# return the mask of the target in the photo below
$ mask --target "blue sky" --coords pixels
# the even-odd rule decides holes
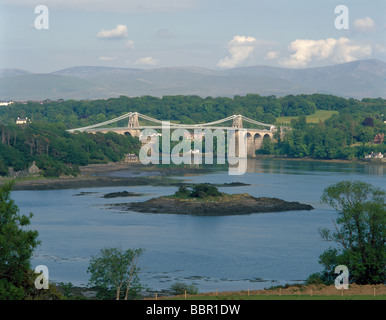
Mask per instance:
[[[215,69],[222,69],[254,65],[265,65],[298,68],[321,66],[363,59],[379,59],[386,62],[386,0],[359,1],[351,0],[343,2],[328,0],[309,1],[297,0],[122,0],[0,0],[0,19],[1,23],[0,44],[0,68],[17,68],[37,72],[50,72],[74,66],[89,65],[134,68],[151,68],[181,66],[194,66]],[[48,30],[37,30],[34,21],[39,15],[34,12],[37,5],[45,5],[48,9]],[[348,9],[348,29],[336,29],[334,20],[340,15],[334,12],[337,5],[345,5]]]

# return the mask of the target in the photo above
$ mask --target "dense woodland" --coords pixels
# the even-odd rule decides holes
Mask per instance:
[[[28,125],[17,126],[16,124],[0,126],[2,140],[0,144],[0,175],[8,175],[10,166],[15,171],[21,171],[26,170],[34,161],[38,168],[42,170],[44,176],[76,175],[79,171],[79,167],[93,163],[99,163],[116,162],[122,160],[125,154],[130,153],[138,152],[140,145],[139,141],[129,136],[124,136],[113,133],[101,134],[89,134],[85,133],[73,134],[68,133],[63,124],[55,124],[43,122],[33,122]]]
[[[346,113],[379,114],[384,112],[386,107],[386,99],[364,99],[360,101],[353,99],[346,99],[334,96],[317,94],[309,95],[291,95],[283,97],[267,96],[260,96],[256,94],[250,94],[245,96],[236,96],[232,98],[223,97],[211,98],[202,98],[198,96],[166,96],[159,98],[148,96],[130,98],[124,96],[103,100],[86,100],[82,101],[68,100],[37,102],[29,102],[25,104],[17,103],[0,109],[0,118],[3,123],[15,123],[17,117],[23,118],[27,117],[33,121],[65,124],[66,128],[80,127],[97,123],[117,117],[127,112],[137,112],[163,120],[167,120],[189,124],[202,123],[221,119],[234,114],[242,114],[247,117],[267,123],[274,123],[278,116],[290,116],[311,115],[317,110],[336,110]]]
[[[134,111],[162,120],[184,123],[202,123],[218,120],[234,114],[242,114],[247,117],[270,124],[276,123],[276,119],[281,116],[294,116],[299,117],[291,123],[292,129],[283,140],[265,141],[263,147],[257,153],[301,158],[306,157],[318,159],[348,159],[361,158],[372,151],[386,153],[386,142],[380,139],[374,143],[376,134],[386,134],[386,100],[381,98],[356,100],[327,95],[319,94],[278,97],[250,94],[245,96],[206,98],[195,96],[165,96],[161,98],[147,96],[131,98],[123,96],[104,100],[88,100],[82,101],[68,100],[16,103],[0,108],[0,175],[8,174],[10,166],[15,171],[26,170],[34,161],[46,176],[58,176],[62,174],[75,174],[79,171],[78,167],[92,163],[102,163],[122,160],[126,153],[138,153],[140,144],[138,140],[129,136],[121,136],[114,133],[102,134],[69,134],[66,129],[80,127],[101,122]],[[316,110],[333,110],[339,112],[326,121],[317,123],[308,123],[305,116],[314,114]],[[17,117],[30,119],[31,123],[24,125],[15,125]],[[127,120],[123,120],[119,125],[124,125]]]
[[[276,142],[265,140],[261,149],[257,151],[257,154],[284,156],[295,158],[300,158],[307,157],[317,159],[342,159],[346,160],[359,159],[363,159],[365,155],[373,153],[386,153],[386,144],[383,139],[386,130],[386,126],[376,113],[366,115],[362,113],[344,113],[342,112],[337,115],[332,115],[327,121],[311,124],[307,123],[305,116],[301,116],[297,119],[291,122],[291,129],[282,140],[278,137]]]

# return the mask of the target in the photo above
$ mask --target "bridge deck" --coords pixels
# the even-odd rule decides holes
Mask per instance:
[[[271,132],[276,127],[273,125],[263,123],[253,120],[241,115],[233,115],[223,119],[211,122],[200,124],[190,125],[192,124],[178,124],[167,121],[163,121],[143,115],[137,112],[130,112],[116,118],[96,124],[80,128],[66,130],[69,132],[88,132],[109,131],[136,130],[151,129],[160,130],[166,127],[162,127],[167,125],[172,129],[207,129],[214,130],[218,129],[223,130],[236,129],[243,128],[242,122],[245,121],[254,125],[271,128],[269,130],[263,129],[260,131],[267,131]],[[127,118],[129,119],[128,126],[129,127],[109,128],[105,126]],[[140,126],[139,122],[139,118],[143,119],[152,123],[156,123],[159,125],[145,126]],[[233,121],[232,127],[221,127],[215,125],[217,125],[228,122],[229,121]],[[260,129],[246,129],[250,131],[257,131]]]
[[[154,126],[141,126],[132,128],[124,127],[101,128],[86,129],[82,130],[83,129],[71,129],[67,131],[72,132],[77,132],[75,131],[83,132],[87,132],[110,131],[124,131],[139,130],[152,129],[157,130],[168,129],[184,129],[188,130],[197,129],[206,130],[204,129],[215,130],[219,129],[222,130],[236,130],[257,131],[272,132],[271,130],[263,129],[248,128],[236,129],[232,127],[215,127],[201,126],[193,125],[190,127],[183,127],[170,125],[170,127]]]

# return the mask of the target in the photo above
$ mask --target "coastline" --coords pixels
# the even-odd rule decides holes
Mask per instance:
[[[0,177],[0,186],[8,182],[14,181],[13,190],[49,190],[72,189],[100,187],[147,185],[168,185],[179,182],[173,179],[173,176],[182,175],[188,176],[194,174],[206,173],[209,171],[219,170],[215,167],[199,167],[195,165],[178,166],[146,165],[139,163],[134,163],[116,162],[118,163],[94,164],[80,167],[80,173],[76,176],[63,176],[56,178],[48,178],[32,176],[19,179],[19,178]],[[264,159],[271,159],[281,161],[294,161],[298,162],[302,161],[311,162],[338,163],[354,163],[362,165],[367,164],[386,166],[386,162],[358,160],[341,160],[337,159],[329,160],[305,158],[290,158],[274,156],[257,155],[256,157],[250,158],[255,160]],[[125,177],[111,174],[125,170]]]
[[[101,187],[128,186],[155,185],[170,185],[181,181],[172,178],[173,176],[180,175],[186,175],[197,174],[207,172],[212,169],[207,168],[187,167],[168,167],[148,166],[137,163],[125,163],[121,162],[119,163],[97,164],[80,167],[80,173],[76,176],[63,176],[56,178],[32,177],[27,177],[22,179],[4,178],[0,178],[0,185],[10,182],[14,182],[13,191],[28,190],[50,190],[73,189]],[[109,174],[120,171],[125,171],[125,177],[110,175]]]

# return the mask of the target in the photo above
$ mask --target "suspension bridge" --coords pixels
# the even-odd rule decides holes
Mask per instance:
[[[115,132],[124,135],[130,135],[134,137],[141,137],[141,131],[147,129],[162,130],[167,125],[170,130],[180,129],[193,130],[203,130],[207,129],[212,130],[228,130],[232,129],[236,131],[242,129],[246,132],[247,148],[248,155],[254,155],[256,150],[260,149],[265,139],[272,139],[277,129],[274,125],[260,122],[246,117],[242,115],[234,115],[212,122],[197,124],[187,124],[173,123],[169,121],[163,121],[135,112],[130,112],[113,119],[96,124],[79,128],[66,130],[72,133],[78,132],[99,133]],[[117,127],[109,126],[125,119],[129,119],[127,126],[121,127]],[[246,122],[258,128],[244,128],[243,123]],[[140,119],[145,121],[145,124],[140,125]],[[228,126],[225,125],[229,122]]]

